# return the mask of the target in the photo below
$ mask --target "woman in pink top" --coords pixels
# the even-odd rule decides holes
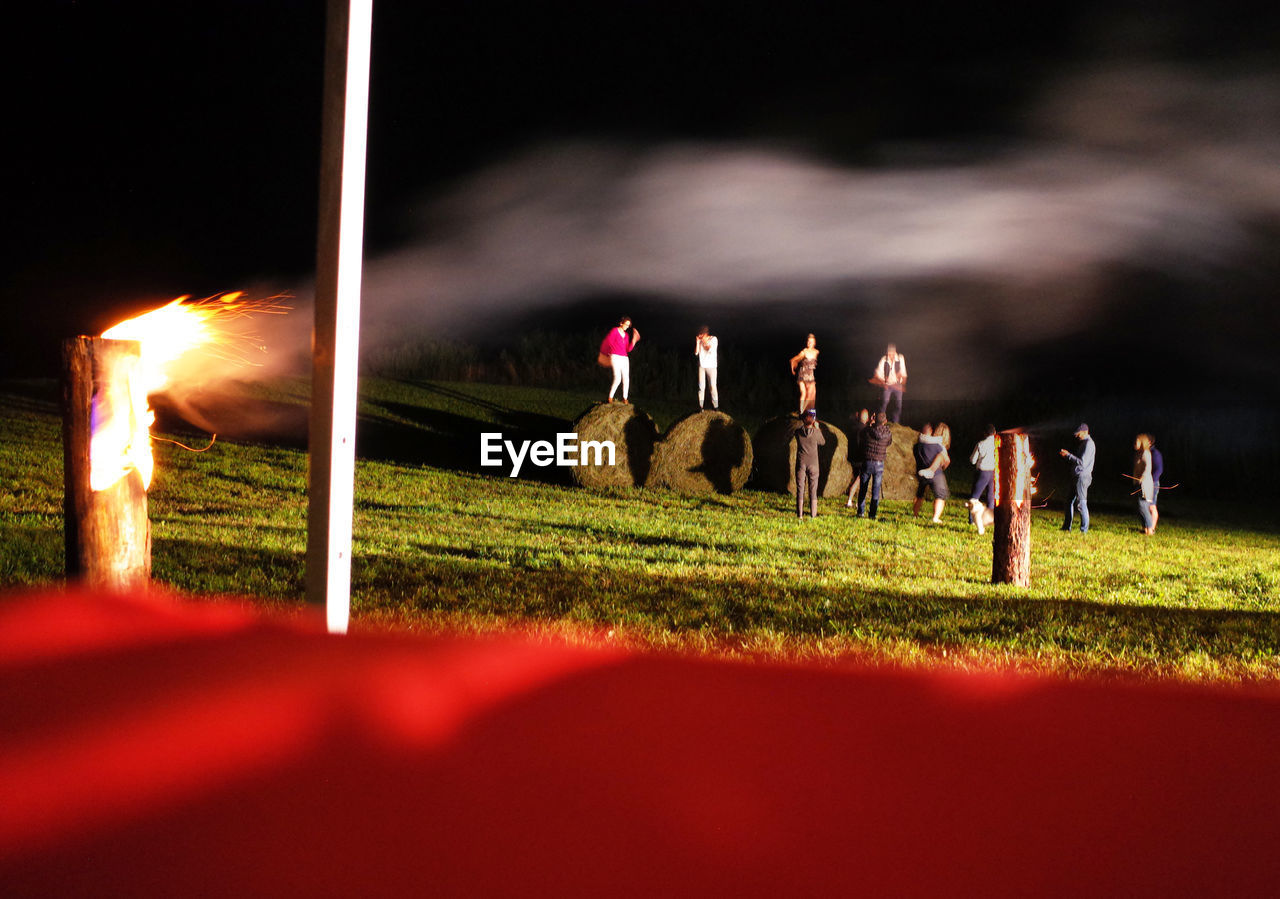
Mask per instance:
[[[612,404],[617,387],[622,386],[622,403],[629,403],[629,352],[638,343],[640,336],[638,329],[633,329],[630,317],[624,316],[619,321],[616,326],[608,332],[600,347],[600,353],[609,357],[613,378],[607,401]]]

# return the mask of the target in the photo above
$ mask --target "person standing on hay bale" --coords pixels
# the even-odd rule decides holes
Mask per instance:
[[[852,471],[852,480],[850,485],[846,507],[852,507],[863,475],[863,467],[866,457],[866,443],[867,433],[871,425],[870,412],[864,408],[859,411],[856,417],[859,427],[853,437],[849,455]]]
[[[709,327],[704,325],[699,330],[696,336],[695,353],[699,361],[698,382],[698,407],[700,411],[704,409],[706,387],[709,381],[712,406],[714,410],[718,410],[717,370],[718,362],[718,338],[711,334]]]
[[[1060,449],[1060,455],[1074,464],[1075,491],[1073,498],[1068,502],[1061,530],[1069,532],[1072,528],[1074,515],[1078,510],[1080,521],[1080,531],[1083,535],[1089,531],[1089,520],[1087,494],[1091,483],[1096,454],[1096,446],[1090,435],[1088,425],[1082,422],[1075,431],[1075,437],[1079,441],[1078,452],[1074,454],[1065,449]]]
[[[915,517],[919,515],[927,489],[931,489],[934,495],[932,523],[940,523],[946,501],[949,497],[949,490],[944,472],[950,463],[948,451],[950,440],[949,426],[940,422],[936,430],[926,423],[923,427],[914,449],[915,460],[918,467],[917,475],[918,483],[912,512]]]
[[[806,478],[811,518],[818,517],[818,485],[820,472],[819,449],[826,441],[817,422],[816,408],[809,408],[803,414],[800,421],[793,424],[793,432],[796,442],[795,476],[796,480],[796,509],[798,519],[803,520],[804,514],[804,500],[806,492]]]
[[[603,340],[599,351],[602,362],[607,357],[608,363],[612,370],[613,378],[607,401],[611,403],[620,384],[622,388],[622,403],[629,403],[629,385],[630,381],[629,354],[640,339],[640,332],[632,327],[632,322],[629,316],[623,316]]]
[[[806,346],[795,356],[790,359],[791,372],[796,378],[799,390],[799,410],[802,416],[807,409],[816,408],[816,380],[815,373],[819,351],[816,347],[816,336],[811,332],[807,337]]]
[[[893,423],[900,423],[901,419],[907,372],[904,356],[898,353],[895,344],[887,344],[886,354],[880,359],[870,383],[882,387],[882,398],[880,411],[885,413]],[[896,400],[896,411],[889,413],[889,406]]]
[[[1153,463],[1151,450],[1152,440],[1148,434],[1140,433],[1135,440],[1134,448],[1135,454],[1133,479],[1137,482],[1138,504],[1139,516],[1142,522],[1144,535],[1151,536],[1154,532],[1154,524],[1151,509],[1154,494]]]
[[[883,411],[876,414],[875,425],[865,430],[865,444],[862,481],[859,488],[857,514],[860,518],[867,514],[866,500],[869,486],[871,494],[870,510],[868,517],[873,520],[877,517],[878,506],[881,498],[885,462],[888,450],[892,443],[892,430]]]

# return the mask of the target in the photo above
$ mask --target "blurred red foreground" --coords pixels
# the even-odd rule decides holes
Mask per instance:
[[[435,895],[514,894],[905,895],[1086,895],[1275,894],[1280,885],[1280,695],[1075,683],[1023,678],[785,668],[534,646],[512,640],[429,641],[405,636],[326,636],[318,624],[277,622],[236,607],[50,591],[0,599],[0,890],[6,895]]]

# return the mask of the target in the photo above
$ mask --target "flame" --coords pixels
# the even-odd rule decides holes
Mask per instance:
[[[146,392],[139,390],[139,357],[116,357],[114,370],[103,372],[101,380],[94,384],[91,411],[90,467],[90,486],[93,491],[107,490],[133,470],[139,471],[145,489],[150,484],[153,468],[149,437],[149,427],[155,417],[146,404]],[[139,417],[138,409],[146,410]]]
[[[141,355],[121,363],[117,371],[107,373],[103,382],[95,387],[91,443],[90,486],[94,491],[106,490],[135,469],[141,476],[144,488],[149,488],[154,468],[150,429],[156,418],[148,398],[169,386],[174,363],[195,349],[246,362],[238,348],[245,336],[225,329],[225,320],[255,313],[284,313],[288,308],[276,302],[280,297],[257,300],[248,300],[242,290],[195,300],[186,294],[157,309],[119,323],[103,332],[102,338],[138,341]]]

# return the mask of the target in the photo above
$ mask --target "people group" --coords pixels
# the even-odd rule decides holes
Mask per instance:
[[[846,503],[860,517],[876,519],[882,497],[885,460],[892,441],[891,423],[900,425],[908,376],[905,356],[891,342],[868,380],[880,390],[880,409],[873,413],[864,408],[859,411],[848,454],[853,473]],[[808,333],[804,347],[788,363],[797,386],[798,416],[789,434],[796,442],[795,484],[797,517],[803,519],[807,496],[810,517],[817,517],[820,468],[818,449],[826,443],[816,411],[818,350],[816,334]],[[940,523],[950,493],[946,472],[950,465],[951,432],[946,422],[924,423],[913,449],[917,483],[912,515],[920,515],[926,497],[933,496],[931,522]],[[1066,503],[1061,531],[1088,534],[1090,526],[1088,499],[1096,458],[1096,447],[1087,424],[1082,423],[1074,430],[1075,447],[1058,451],[1071,467],[1072,489]],[[997,430],[988,424],[968,458],[974,469],[973,486],[966,504],[969,521],[981,533],[994,521]],[[1159,521],[1158,500],[1164,460],[1151,435],[1143,432],[1135,437],[1133,478],[1143,535],[1153,535]],[[641,337],[629,316],[622,316],[601,342],[599,362],[613,372],[607,402],[613,403],[620,386],[622,403],[629,403],[630,355]],[[704,325],[695,333],[695,355],[698,365],[697,394],[698,410],[705,410],[708,393],[713,411],[719,409],[718,374],[718,338]]]

